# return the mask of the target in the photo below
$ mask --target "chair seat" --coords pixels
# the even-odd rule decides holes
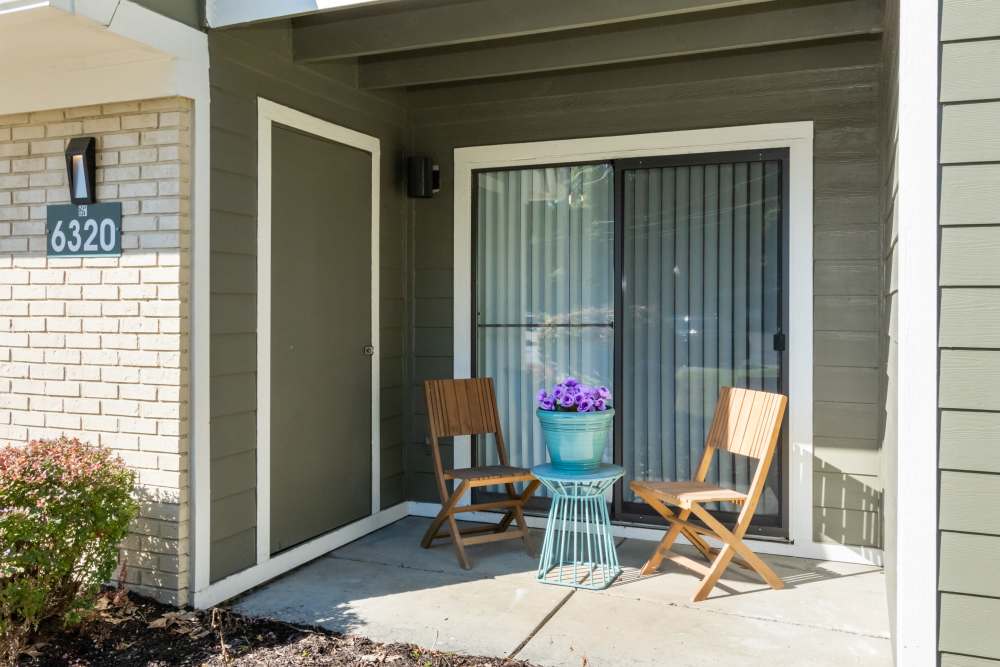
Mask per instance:
[[[744,493],[705,482],[691,481],[645,481],[635,480],[630,483],[632,490],[645,489],[674,505],[682,507],[690,507],[690,503],[727,502],[742,503],[748,497]]]
[[[496,465],[498,466],[485,466],[473,468],[444,470],[444,475],[445,479],[456,479],[472,481],[477,481],[486,479],[520,477],[526,480],[534,479],[529,469],[524,468]]]

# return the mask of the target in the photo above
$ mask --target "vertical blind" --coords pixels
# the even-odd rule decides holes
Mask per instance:
[[[626,479],[690,480],[699,465],[720,386],[732,386],[781,391],[781,354],[774,349],[774,337],[781,328],[781,226],[781,161],[757,161],[625,170],[623,174],[624,261],[623,382],[620,405]],[[753,468],[741,457],[719,452],[708,480],[745,491]],[[780,514],[780,465],[775,465],[757,515]],[[635,501],[626,485],[625,502]]]
[[[607,164],[477,172],[475,184],[476,228],[476,347],[477,375],[494,377],[498,407],[512,465],[529,467],[546,461],[546,453],[534,412],[536,391],[571,374],[590,384],[611,386],[613,365],[614,270],[613,169]],[[484,466],[497,463],[493,442],[478,442],[477,461]]]

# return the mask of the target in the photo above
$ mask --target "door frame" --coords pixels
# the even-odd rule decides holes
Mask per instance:
[[[752,540],[755,551],[818,558],[880,562],[882,553],[877,549],[814,542],[813,534],[813,121],[792,122],[652,133],[457,148],[454,152],[455,175],[454,208],[454,376],[460,378],[472,376],[472,296],[470,290],[474,273],[472,250],[472,175],[475,170],[560,163],[574,163],[633,158],[775,148],[789,149],[789,255],[787,269],[790,276],[788,294],[788,388],[790,399],[788,414],[788,540],[780,542],[760,539]],[[455,437],[454,464],[457,469],[471,464],[471,444],[468,437]],[[643,532],[656,529],[636,527]]]

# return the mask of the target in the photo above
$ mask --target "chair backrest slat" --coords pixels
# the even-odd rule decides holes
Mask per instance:
[[[706,446],[758,459],[765,458],[772,447],[777,443],[788,397],[780,394],[741,388],[725,387],[721,390],[712,424],[706,439]]]
[[[425,380],[425,395],[433,435],[437,437],[450,437],[458,435],[473,435],[499,432],[499,424],[492,378],[473,378],[470,379]]]

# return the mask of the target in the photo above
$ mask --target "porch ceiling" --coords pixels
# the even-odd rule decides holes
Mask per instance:
[[[561,0],[475,0],[458,4],[438,0],[434,2],[400,2],[380,6],[378,12],[327,12],[293,19],[293,49],[296,61],[311,63],[345,61],[358,63],[358,84],[363,88],[395,88],[580,68],[875,34],[881,32],[881,0],[661,0],[579,0],[570,4]]]

